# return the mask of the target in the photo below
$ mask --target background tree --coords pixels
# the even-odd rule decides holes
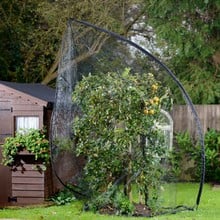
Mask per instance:
[[[220,104],[220,3],[218,0],[206,1],[194,1],[190,2],[185,0],[181,1],[167,0],[162,1],[158,0],[154,1],[146,1],[147,12],[148,16],[146,22],[152,26],[156,33],[158,46],[161,48],[161,59],[167,58],[166,62],[175,73],[183,84],[186,89],[189,93],[194,103],[203,104],[203,103],[210,104]],[[178,93],[178,91],[174,89],[174,93]],[[177,99],[181,100],[177,95]]]
[[[8,1],[4,0],[0,4],[0,11],[2,19],[0,25],[0,36],[2,44],[0,46],[2,52],[1,61],[1,78],[7,80],[25,82],[41,82],[45,84],[51,83],[57,76],[57,71],[60,55],[59,49],[63,32],[66,28],[66,22],[71,17],[81,20],[85,20],[100,26],[119,33],[128,36],[133,25],[141,19],[145,9],[139,5],[140,0],[118,1],[105,1],[97,0],[89,1],[85,0],[81,1],[66,0],[62,1],[46,1],[48,0],[32,1],[27,0],[19,1],[12,0]],[[80,62],[98,52],[107,39],[107,37],[101,34],[94,39],[87,51],[75,60]],[[84,27],[79,37],[83,37],[88,34],[89,28]]]
[[[60,55],[59,49],[63,32],[65,30],[67,19],[71,17],[81,20],[85,20],[128,37],[137,36],[142,36],[145,42],[153,42],[154,49],[153,53],[161,57],[177,75],[192,98],[194,103],[219,103],[220,91],[219,81],[220,65],[220,44],[219,36],[220,4],[218,0],[195,1],[191,3],[185,0],[177,2],[173,0],[155,1],[148,0],[108,1],[95,0],[91,1],[84,0],[80,1],[68,0],[60,1],[42,0],[38,1],[34,0],[10,1],[2,0],[0,4],[0,13],[1,17],[0,24],[0,77],[4,80],[23,82],[41,82],[45,84],[52,84],[57,75],[57,71]],[[101,47],[107,44],[108,37],[100,35],[95,38],[77,61],[81,62],[99,51]],[[83,38],[91,29],[84,27],[78,37]],[[177,89],[173,88],[174,92],[177,96],[176,100],[182,100]]]
[[[0,73],[1,79],[12,81],[25,82],[40,82],[45,73],[51,64],[54,55],[52,54],[59,48],[56,37],[50,37],[56,35],[49,30],[47,21],[45,21],[40,12],[37,11],[40,1],[30,1],[26,0],[20,1],[11,0],[9,1],[3,0],[0,4],[0,13],[1,17],[0,24],[0,59],[1,71]]]
[[[54,3],[43,2],[40,9],[42,13],[46,17],[48,17],[48,12],[53,4],[53,10],[50,14],[51,19],[52,23],[51,26],[58,27],[63,31],[66,27],[66,23],[69,18],[72,18],[80,20],[85,20],[89,22],[121,34],[125,36],[129,35],[134,23],[138,23],[145,11],[138,3],[142,1],[138,0],[118,1],[105,1],[105,2],[98,0],[89,1],[85,0],[76,2],[72,0],[66,0],[61,2],[52,2]],[[84,61],[100,51],[101,48],[106,42],[110,37],[101,33],[100,33],[89,37],[93,38],[88,45],[83,45],[88,48],[82,52],[74,59],[78,63]],[[91,30],[92,28],[78,25],[73,27],[73,32],[78,33],[78,35],[75,35],[75,41],[80,44],[85,44],[84,40],[80,43],[80,38],[85,39]],[[47,84],[57,76],[57,70],[59,59],[57,58],[45,76],[42,82],[43,84]],[[76,46],[79,48],[82,46],[78,45]],[[58,58],[60,55],[58,51]]]

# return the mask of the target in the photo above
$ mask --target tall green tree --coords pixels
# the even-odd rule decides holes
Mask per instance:
[[[26,82],[35,82],[40,81],[44,73],[50,64],[53,57],[53,51],[49,48],[54,42],[54,38],[49,38],[48,27],[47,23],[38,11],[37,11],[40,1],[33,1],[25,0],[19,1],[13,0],[5,1],[7,0],[2,0],[0,4],[0,14],[1,18],[0,23],[0,66],[1,64],[0,77],[3,80]]]
[[[67,0],[61,1],[56,1],[50,2],[44,1],[41,5],[40,10],[43,15],[49,22],[49,26],[58,31],[58,32],[62,32],[66,27],[66,21],[70,18],[87,21],[96,25],[121,34],[122,35],[127,36],[131,34],[133,25],[141,20],[145,11],[143,7],[140,7],[141,0],[131,0],[113,1],[107,0],[103,2],[102,0],[93,0],[89,1],[85,0],[81,1]],[[79,56],[75,58],[76,63],[79,63],[85,60],[98,53],[102,47],[107,41],[109,38],[109,36],[99,33],[98,35],[94,34],[90,43],[87,45],[88,49],[83,51]],[[42,82],[44,84],[48,84],[52,80],[57,77],[57,69],[60,55],[60,51],[57,51],[57,58],[51,67],[46,74]],[[73,28],[75,33],[80,33],[76,36],[75,41],[80,42],[80,38],[83,39],[88,35],[92,28],[84,26],[76,25]],[[78,45],[78,49],[82,46]],[[86,44],[83,41],[82,44]]]
[[[60,1],[38,0],[23,0],[19,1],[13,0],[2,0],[0,4],[0,13],[1,17],[0,26],[0,51],[1,49],[0,62],[1,66],[0,75],[1,79],[13,81],[30,82],[41,82],[47,85],[56,78],[58,65],[61,54],[59,49],[63,33],[66,28],[66,22],[71,17],[76,19],[88,21],[97,25],[119,33],[126,36],[131,35],[131,30],[134,24],[139,22],[145,12],[144,8],[139,6],[140,0],[104,1],[99,0],[83,1],[66,0]],[[101,34],[93,39],[87,52],[76,58],[76,62],[81,62],[99,51],[108,38]],[[87,35],[89,28],[83,28],[79,37],[82,38]]]
[[[207,104],[220,103],[220,2],[217,0],[204,0],[192,1],[184,0],[180,1],[168,0],[148,0],[146,3],[148,17],[146,22],[154,28],[157,38],[157,43],[161,49],[163,58],[169,58],[166,61],[170,67],[175,73],[183,84],[186,89],[189,93],[194,103],[202,104],[205,103]],[[173,88],[174,93],[178,94],[177,89]],[[182,100],[178,98],[179,94],[176,100]]]

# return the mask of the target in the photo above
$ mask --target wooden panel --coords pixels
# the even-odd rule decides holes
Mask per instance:
[[[37,198],[25,197],[27,198],[23,197],[17,197],[17,203],[20,204],[35,204],[44,202],[44,198]]]
[[[31,184],[42,184],[44,183],[44,179],[42,178],[31,178],[25,177],[27,178],[18,177],[14,177],[16,178],[12,178],[12,184],[16,183]]]
[[[21,168],[21,166],[16,167],[16,170],[21,171],[24,169],[26,170],[24,171],[31,171],[35,170],[35,167],[38,166],[41,168],[44,166],[41,164],[35,163],[37,164],[24,164]]]
[[[25,171],[21,172],[23,171],[18,171],[14,172],[13,170],[12,175],[12,177],[24,177],[22,178],[27,177],[35,177],[44,178],[44,172],[40,173],[39,171],[29,170],[31,171],[27,170],[29,171]]]
[[[191,135],[195,137],[197,134],[197,125],[195,119],[190,110],[189,106],[185,105],[175,105],[171,113],[174,123],[174,132],[181,132],[188,131],[192,134]],[[204,133],[206,132],[208,128],[212,128],[218,130],[220,130],[220,105],[194,105],[195,108],[201,123],[201,128]]]
[[[215,114],[216,112],[215,119],[215,126],[217,130],[220,130],[220,107],[218,107],[217,109],[216,107],[216,111]]]
[[[16,204],[21,204],[40,203],[44,202],[45,199],[52,195],[53,186],[52,184],[51,169],[50,165],[48,168],[45,172],[39,173],[39,171],[33,170],[34,164],[24,164],[23,167],[17,167],[17,171],[13,171],[12,174],[12,196],[16,198],[17,198],[17,200]],[[41,200],[34,200],[37,198],[41,198]],[[24,169],[26,170],[22,173],[23,168]],[[24,199],[24,198],[28,198],[29,199]]]
[[[4,143],[4,139],[9,136],[11,136],[13,135],[12,122],[12,107],[10,102],[0,102],[0,143]]]
[[[30,190],[34,191],[38,190],[39,191],[43,191],[44,189],[44,184],[12,184],[12,187],[14,191],[21,190]]]
[[[17,191],[13,190],[12,192],[12,196],[15,197],[33,197],[44,198],[44,191],[26,191],[28,190],[21,191]]]
[[[9,167],[4,166],[0,164],[0,178],[1,178],[0,183],[0,203],[7,203],[8,199],[11,195],[11,172]],[[2,150],[0,145],[0,162],[1,164],[2,158]]]
[[[43,107],[41,106],[36,105],[32,105],[24,104],[22,105],[18,103],[14,103],[16,104],[13,104],[13,109],[15,112],[18,111],[23,111],[21,112],[25,111],[23,112],[32,111],[39,111],[39,112],[43,111]]]
[[[6,97],[5,94],[6,96],[7,94],[7,98],[11,100],[15,100],[15,101],[19,98],[25,101],[25,100],[33,103],[39,103],[39,105],[46,106],[47,102],[43,100],[37,98],[29,95],[25,93],[12,88],[10,88],[7,86],[0,84],[0,90],[2,91],[1,94],[4,97]]]
[[[11,103],[8,101],[0,101],[0,144],[3,144],[6,137],[12,136],[13,135],[12,122],[12,114]],[[6,167],[1,164],[2,160],[2,148],[0,145],[0,178],[1,176],[0,185],[0,202],[6,203],[11,195],[11,171],[9,167]]]

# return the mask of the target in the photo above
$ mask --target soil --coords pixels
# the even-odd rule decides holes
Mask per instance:
[[[220,183],[215,183],[211,185],[213,186],[212,187],[215,189],[220,189]]]
[[[151,210],[146,205],[138,203],[134,204],[135,207],[134,216],[151,216]]]
[[[133,215],[133,216],[148,217],[152,215],[150,214],[152,214],[150,209],[146,205],[138,203],[136,203],[134,204],[135,208]],[[106,206],[99,210],[99,212],[100,214],[115,215],[117,211],[115,208],[109,205],[107,206]]]
[[[100,214],[115,215],[117,211],[115,208],[109,205],[107,206],[106,206],[100,209],[99,212]]]

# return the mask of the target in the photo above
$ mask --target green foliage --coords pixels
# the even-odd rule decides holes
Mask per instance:
[[[205,135],[205,146],[206,164],[206,181],[208,182],[212,181],[216,182],[220,182],[220,165],[219,167],[220,161],[220,132],[213,129],[211,129],[207,131]]]
[[[139,20],[143,12],[140,14],[141,8],[133,8],[133,5],[140,2],[139,0],[115,1],[106,1],[104,5],[101,0],[95,0],[92,2],[85,0],[78,1],[72,0],[54,1],[42,0],[22,1],[10,0],[1,0],[0,5],[0,58],[0,74],[2,80],[22,82],[42,82],[47,83],[52,82],[56,78],[59,59],[61,54],[59,50],[63,32],[66,28],[66,23],[68,19],[72,17],[79,20],[85,20],[105,28],[116,32],[125,35],[131,30],[132,24]],[[87,48],[91,46],[91,50],[87,51],[86,57],[97,52],[107,38],[103,37],[101,33],[96,36],[87,34],[92,30],[89,28],[80,26],[74,26],[75,33],[80,32],[76,39],[77,44],[82,44],[81,40],[86,36],[90,35],[90,41],[92,45],[86,45]],[[82,45],[77,45],[80,49]],[[78,54],[83,56],[86,54]]]
[[[30,153],[34,154],[35,158],[35,160],[41,160],[45,166],[46,165],[48,164],[50,160],[50,155],[49,142],[46,138],[45,135],[45,131],[41,130],[34,129],[30,129],[30,130],[23,133],[21,132],[16,133],[15,137],[7,137],[4,142],[3,147],[2,153],[3,157],[2,163],[7,166],[10,166],[14,164],[17,156],[20,152],[25,150],[29,152]]]
[[[86,20],[97,25],[116,32],[122,35],[127,36],[137,35],[146,36],[146,41],[157,45],[160,50],[161,59],[166,60],[166,64],[174,71],[190,95],[194,103],[202,104],[205,103],[219,103],[220,92],[219,71],[219,62],[214,61],[213,56],[220,51],[219,31],[220,7],[218,0],[208,1],[195,1],[192,3],[186,0],[177,2],[173,0],[146,0],[108,1],[103,4],[101,0],[96,0],[91,3],[86,0],[76,2],[72,0],[58,1],[36,0],[28,1],[2,0],[0,4],[0,71],[1,79],[5,80],[23,82],[41,82],[48,83],[52,81],[56,78],[59,56],[59,49],[63,31],[66,27],[66,21],[70,16],[80,20]],[[91,48],[97,48],[93,51],[89,50],[89,53],[95,54],[103,44],[107,48],[106,39],[97,35],[94,37]],[[172,89],[176,95],[175,102],[182,103],[182,95],[176,85],[172,84]],[[85,26],[82,32],[80,27],[80,38],[82,39],[89,33]],[[144,29],[150,25],[153,29],[154,34]],[[104,60],[103,67],[107,66],[108,62]],[[118,65],[116,58],[112,65]],[[133,28],[135,23],[136,27],[134,32]],[[145,26],[139,25],[146,22]],[[155,44],[155,37],[157,40]]]
[[[0,65],[1,69],[0,74],[4,80],[22,82],[40,82],[43,75],[51,63],[54,55],[52,54],[57,48],[55,44],[56,34],[53,34],[48,31],[48,25],[41,14],[38,10],[39,5],[39,1],[27,1],[3,0],[0,4],[0,17],[1,15],[0,26]],[[1,72],[3,68],[4,73]]]
[[[132,215],[134,212],[134,208],[135,210],[133,203],[129,200],[127,196],[126,196],[115,187],[110,187],[110,189],[104,193],[101,194],[92,200],[91,200],[89,204],[89,208],[94,211],[98,211],[102,212],[103,211],[112,212],[117,215]]]
[[[184,172],[184,168],[183,161],[187,162],[188,161],[194,161],[194,167],[187,171],[191,174],[192,178],[199,179],[201,174],[201,151],[200,147],[196,142],[189,134],[187,131],[183,133],[178,133],[176,136],[176,142],[175,151],[173,155],[173,166],[179,171],[178,174],[180,174],[181,170]],[[220,171],[219,167],[220,159],[220,132],[214,129],[209,129],[205,134],[205,140],[204,138],[205,148],[205,167],[206,171],[205,176],[205,182],[220,182]]]
[[[170,161],[172,168],[172,174],[175,179],[177,179],[181,178],[181,174],[190,174],[191,178],[195,178],[195,171],[196,173],[195,163],[193,162],[198,155],[199,153],[199,149],[198,149],[196,141],[194,141],[189,132],[180,132],[175,134],[174,139],[174,150],[171,152],[170,157]],[[193,163],[192,167],[186,168],[186,167],[191,161]],[[202,159],[198,160],[201,161],[201,160]]]
[[[195,158],[196,155],[198,155],[199,147],[198,149],[196,141],[191,137],[191,136],[189,132],[185,132],[181,133],[182,132],[175,134],[175,139],[177,143],[177,149],[175,149],[177,154],[178,155],[187,161],[192,160],[190,159]]]
[[[115,207],[118,211],[117,210],[116,214],[121,215],[132,215],[134,211],[134,206],[130,201],[123,193],[119,192],[116,195],[114,201],[113,199],[113,203]]]
[[[54,196],[50,199],[57,205],[65,205],[69,204],[75,200],[76,199],[73,193],[69,188],[65,188],[65,189],[59,192]]]
[[[76,139],[76,151],[78,155],[84,155],[87,159],[87,163],[84,169],[84,177],[83,181],[88,183],[87,190],[91,190],[93,196],[106,191],[110,185],[115,183],[119,176],[123,174],[130,178],[133,175],[137,175],[138,185],[142,192],[146,191],[147,187],[158,185],[161,174],[163,170],[160,163],[161,156],[165,153],[166,149],[162,140],[160,140],[160,131],[155,128],[155,122],[159,120],[161,107],[165,109],[170,105],[170,101],[167,88],[163,87],[154,77],[153,74],[132,74],[128,68],[121,74],[110,72],[106,74],[89,75],[88,77],[84,77],[78,84],[75,89],[73,96],[73,100],[81,109],[82,115],[74,120],[74,131]],[[146,147],[145,141],[147,137],[148,143]]]
[[[148,19],[149,24],[152,25],[157,37],[157,41],[163,52],[162,59],[168,56],[167,62],[183,84],[186,89],[189,93],[194,103],[202,104],[215,103],[219,103],[220,92],[219,88],[220,84],[219,77],[220,72],[219,65],[214,61],[213,56],[217,54],[220,50],[219,32],[220,6],[218,0],[208,1],[195,1],[191,2],[184,0],[177,2],[173,0],[160,0],[152,1],[147,1]],[[181,95],[176,87],[172,87],[176,96],[176,102],[181,102]]]

